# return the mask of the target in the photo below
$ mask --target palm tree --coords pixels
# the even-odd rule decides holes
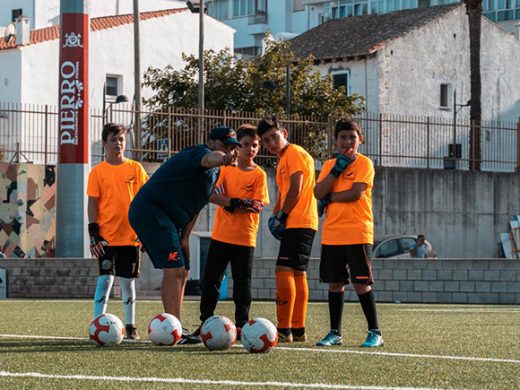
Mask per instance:
[[[470,134],[470,170],[480,170],[481,162],[481,133],[480,129],[481,121],[481,92],[482,88],[481,81],[480,56],[481,48],[481,28],[482,6],[482,0],[464,0],[466,7],[466,12],[468,16],[469,28],[470,54],[470,91],[471,95],[470,112],[471,129]]]

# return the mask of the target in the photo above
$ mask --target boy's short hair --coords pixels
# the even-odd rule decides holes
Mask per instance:
[[[335,127],[334,138],[337,139],[339,132],[344,131],[352,131],[352,130],[356,131],[359,135],[363,135],[363,131],[361,127],[358,122],[353,119],[349,117],[344,117],[346,118],[342,118],[337,121]]]
[[[125,133],[126,135],[127,130],[123,125],[115,123],[108,123],[104,125],[102,133],[102,140],[107,143],[108,137],[111,134],[117,134],[121,132]]]
[[[277,117],[275,116],[270,116],[272,117],[267,117],[262,119],[259,123],[257,129],[257,133],[260,137],[267,132],[273,128],[280,129],[281,129],[281,127]]]
[[[248,123],[246,124],[242,124],[238,129],[236,135],[237,133],[237,139],[240,140],[244,137],[247,136],[251,137],[253,139],[259,138],[259,137],[257,133],[257,128],[253,125]]]

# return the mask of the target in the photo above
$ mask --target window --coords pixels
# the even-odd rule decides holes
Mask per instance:
[[[338,89],[339,87],[344,86],[345,88],[345,95],[349,95],[350,86],[349,83],[349,72],[348,70],[344,70],[342,71],[334,71],[332,72],[333,82],[334,88]]]
[[[293,11],[295,12],[302,11],[306,8],[305,7],[302,3],[302,0],[293,0]]]
[[[23,15],[23,9],[13,9],[12,12],[12,21],[14,22],[19,16]]]
[[[216,0],[208,3],[208,14],[213,17],[220,20],[228,19],[229,17],[229,0]]]
[[[406,253],[410,251],[412,247],[414,247],[416,243],[416,240],[412,238],[408,237],[404,238],[401,238],[400,241],[401,246],[403,253]]]
[[[106,79],[106,85],[105,83],[106,88],[105,92],[107,96],[110,96],[115,97],[119,95],[120,88],[120,84],[121,76],[108,76],[107,74]]]
[[[443,108],[449,108],[449,96],[450,84],[441,84],[440,87],[440,107]]]
[[[398,244],[397,240],[390,240],[384,243],[383,243],[379,249],[379,253],[376,253],[377,257],[383,258],[387,258],[393,256],[398,255],[399,251]]]
[[[251,0],[233,0],[233,16],[236,17],[244,16],[253,15],[255,11],[254,6],[256,2],[257,1]]]

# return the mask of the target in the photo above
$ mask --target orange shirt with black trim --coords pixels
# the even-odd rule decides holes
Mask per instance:
[[[317,202],[313,193],[315,182],[315,165],[314,160],[306,150],[299,145],[289,144],[287,148],[279,159],[276,175],[276,180],[278,188],[279,204],[282,208],[286,199],[290,186],[290,177],[295,173],[302,172],[303,176],[303,182],[301,194],[296,204],[289,214],[286,223],[286,228],[309,228],[318,231],[318,225]]]
[[[234,166],[220,167],[220,174],[215,186],[217,192],[229,198],[247,198],[259,200],[264,204],[269,204],[269,198],[267,186],[267,177],[265,171],[257,166],[253,170],[246,171]],[[243,212],[238,209],[233,212],[227,212],[224,207],[219,206],[216,211],[215,220],[213,226],[211,239],[231,244],[251,247],[255,247],[260,218],[258,213]]]
[[[89,197],[98,198],[97,222],[100,227],[100,235],[108,241],[109,246],[136,246],[140,245],[136,242],[137,236],[131,227],[128,218],[128,213],[131,202],[138,191],[144,184],[148,180],[148,176],[141,164],[130,159],[125,159],[124,163],[117,165],[113,165],[103,161],[92,169],[89,175],[87,189],[87,194]]]
[[[350,202],[333,202],[328,205],[325,212],[326,216],[323,225],[322,238],[321,243],[327,245],[343,245],[366,244],[373,244],[373,233],[372,190],[375,173],[372,161],[364,155],[358,153],[354,162],[348,166],[346,170],[336,179],[331,188],[331,192],[339,192],[350,190],[354,183],[363,183],[367,185],[366,190],[362,193],[361,198],[356,201]],[[335,158],[325,162],[318,179],[318,182],[322,181],[331,171],[335,163]]]

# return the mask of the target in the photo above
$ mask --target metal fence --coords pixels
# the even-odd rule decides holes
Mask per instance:
[[[480,132],[481,157],[477,161],[471,158],[471,126],[468,120],[459,120],[455,123],[447,119],[432,117],[419,117],[385,114],[363,113],[355,118],[365,131],[365,143],[360,146],[360,152],[370,157],[377,166],[437,169],[450,169],[469,170],[472,164],[479,163],[481,171],[514,172],[519,170],[520,123],[492,122],[482,122]],[[221,122],[236,129],[243,123],[256,124],[260,118],[252,113],[206,110],[202,116],[197,109],[182,109],[171,107],[166,111],[162,112],[144,110],[139,113],[139,126],[135,126],[135,113],[129,105],[113,105],[104,113],[99,109],[90,109],[89,137],[93,164],[98,163],[103,157],[101,134],[103,123],[109,121],[121,123],[129,128],[128,156],[141,161],[161,162],[185,147],[204,142],[210,129]],[[23,105],[0,103],[0,162],[30,162],[46,164],[56,164],[58,160],[58,107],[35,105]],[[335,118],[293,117],[282,122],[288,130],[290,140],[304,147],[320,162],[330,157],[334,151],[333,137]],[[262,149],[256,161],[261,165],[272,166],[276,160]]]

